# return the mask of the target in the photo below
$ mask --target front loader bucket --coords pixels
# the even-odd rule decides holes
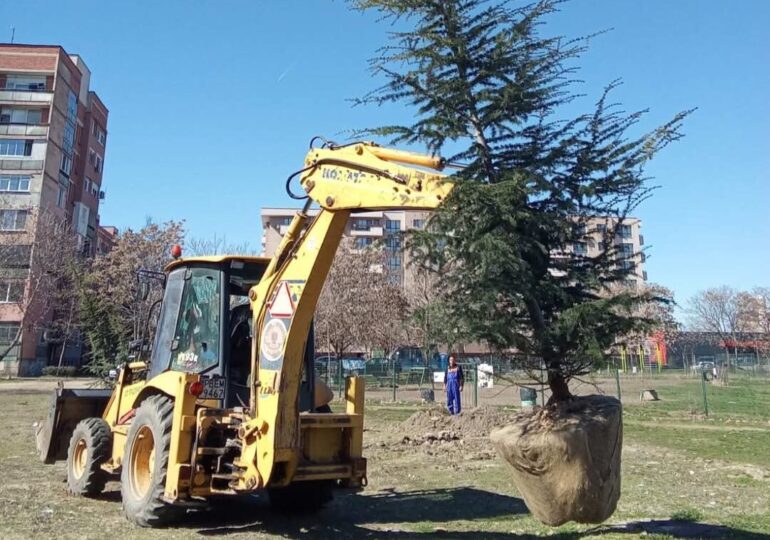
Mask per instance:
[[[50,464],[58,460],[66,459],[67,449],[72,431],[80,420],[92,417],[102,417],[112,392],[108,389],[73,389],[57,388],[51,396],[46,418],[35,426],[36,445],[41,461]]]

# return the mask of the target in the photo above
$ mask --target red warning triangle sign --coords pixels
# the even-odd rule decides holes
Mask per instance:
[[[292,317],[294,313],[295,307],[294,301],[292,299],[288,283],[286,281],[282,281],[279,285],[274,297],[273,301],[270,307],[269,312],[272,317]]]

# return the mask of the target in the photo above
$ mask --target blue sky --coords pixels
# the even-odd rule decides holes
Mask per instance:
[[[387,29],[373,15],[350,12],[342,0],[204,1],[132,1],[0,0],[0,41],[7,42],[15,25],[17,43],[61,44],[68,52],[81,54],[93,72],[92,86],[111,110],[103,189],[108,193],[101,210],[102,224],[139,228],[150,215],[154,220],[185,219],[191,237],[225,236],[232,242],[260,243],[259,207],[291,205],[282,186],[287,175],[300,167],[311,135],[344,138],[345,130],[376,125],[410,117],[408,110],[352,107],[348,99],[362,94],[374,86],[365,62],[385,40]],[[598,37],[580,63],[586,110],[608,82],[621,77],[624,83],[614,96],[629,110],[649,108],[651,112],[641,127],[651,128],[684,108],[699,107],[685,123],[686,139],[666,149],[648,169],[661,189],[638,212],[650,251],[647,266],[650,280],[672,287],[680,303],[700,289],[725,284],[741,288],[770,284],[767,211],[770,200],[770,33],[770,2],[751,0],[729,2],[713,0],[574,0],[549,20],[544,32],[576,36],[611,28],[611,32]]]

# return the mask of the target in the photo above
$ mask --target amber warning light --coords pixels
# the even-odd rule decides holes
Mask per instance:
[[[182,254],[182,249],[180,245],[176,244],[172,246],[171,251],[171,255],[174,259],[178,259]]]

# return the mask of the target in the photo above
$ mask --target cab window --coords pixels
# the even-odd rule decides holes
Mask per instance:
[[[219,364],[220,340],[220,311],[221,271],[207,268],[192,268],[186,277],[174,337],[172,342],[171,369],[193,373],[199,373]]]

